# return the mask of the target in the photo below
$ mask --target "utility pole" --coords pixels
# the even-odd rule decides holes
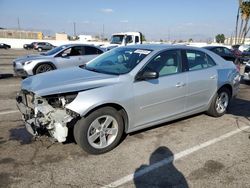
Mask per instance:
[[[102,37],[104,41],[104,23],[103,26],[102,31],[103,29],[102,33]]]
[[[74,31],[74,35],[76,38],[76,24],[77,23],[73,22]]]
[[[170,30],[168,28],[168,42],[170,42]]]
[[[18,26],[18,30],[20,30],[20,24],[19,17],[17,18]]]

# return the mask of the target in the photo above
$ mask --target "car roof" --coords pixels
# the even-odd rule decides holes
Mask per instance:
[[[71,44],[59,45],[62,47],[69,48],[67,47],[81,46],[85,46],[94,47],[102,51],[104,51],[104,49],[103,49],[98,46],[97,46],[90,44],[83,44],[75,43],[77,44],[73,43],[75,44]]]
[[[228,48],[224,46],[204,46],[206,47],[202,47],[207,49],[220,48],[218,47],[223,48]]]

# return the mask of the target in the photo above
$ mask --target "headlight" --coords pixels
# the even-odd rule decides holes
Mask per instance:
[[[27,106],[33,109],[34,109],[34,95],[30,94],[26,94],[26,98]]]
[[[59,108],[63,107],[67,104],[72,102],[76,97],[78,93],[76,92],[72,92],[74,93],[67,93],[60,95],[53,95],[47,96],[45,97],[48,102],[51,106],[55,108]]]

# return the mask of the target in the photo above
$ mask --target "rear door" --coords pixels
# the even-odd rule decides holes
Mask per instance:
[[[195,110],[206,107],[208,104],[211,98],[216,93],[217,89],[217,83],[218,77],[217,73],[216,64],[210,56],[203,52],[195,50],[186,50],[186,55],[185,60],[186,58],[186,64],[188,72],[187,81],[187,101],[186,110],[188,111]]]

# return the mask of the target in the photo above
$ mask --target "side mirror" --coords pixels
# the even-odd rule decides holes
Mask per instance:
[[[64,58],[68,56],[68,54],[64,53],[60,56]]]
[[[142,73],[140,73],[136,76],[136,80],[144,80],[157,79],[159,77],[159,73],[154,71],[146,71]]]

